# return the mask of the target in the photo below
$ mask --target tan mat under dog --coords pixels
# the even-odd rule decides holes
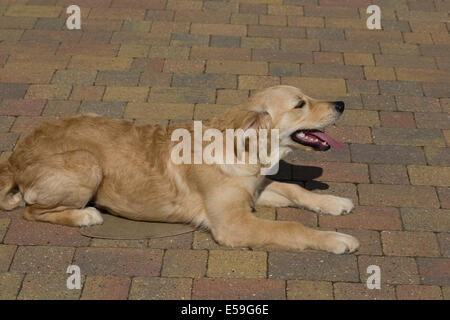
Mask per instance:
[[[144,239],[159,238],[178,235],[194,231],[196,229],[190,225],[173,223],[158,223],[139,221],[135,221],[113,216],[109,214],[102,214],[104,221],[102,225],[96,225],[82,228],[81,233],[82,235],[94,238],[126,240],[137,240]]]

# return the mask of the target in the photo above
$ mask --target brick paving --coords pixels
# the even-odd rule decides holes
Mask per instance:
[[[323,153],[300,153],[290,156],[288,161],[296,166],[282,165],[281,178],[304,184],[308,189],[350,197],[356,204],[354,212],[346,217],[319,216],[306,210],[290,208],[261,210],[258,215],[267,219],[294,220],[316,228],[346,232],[359,238],[362,246],[356,254],[337,256],[321,252],[289,252],[271,248],[263,250],[231,249],[218,245],[209,234],[202,231],[162,239],[144,240],[105,240],[82,237],[78,229],[22,220],[20,210],[0,213],[0,299],[218,299],[231,298],[254,299],[450,299],[450,73],[449,0],[139,0],[0,0],[0,160],[7,159],[19,139],[35,126],[49,118],[91,112],[144,124],[153,123],[164,125],[187,120],[208,118],[244,100],[255,90],[278,84],[296,85],[313,97],[346,101],[346,112],[336,127],[327,128],[327,132],[346,143],[345,149]],[[366,10],[371,3],[381,6],[383,31],[366,30]],[[67,290],[65,270],[70,263],[80,265],[82,274],[82,290]],[[67,30],[65,8],[75,3],[81,6],[82,30]],[[381,290],[368,290],[365,284],[369,264],[381,267]]]

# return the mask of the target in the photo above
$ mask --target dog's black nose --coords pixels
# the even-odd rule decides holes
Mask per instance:
[[[345,106],[345,105],[343,101],[336,101],[335,103],[334,101],[335,108],[337,112],[342,113],[344,112]]]

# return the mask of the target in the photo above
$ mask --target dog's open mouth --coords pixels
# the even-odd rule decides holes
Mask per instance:
[[[298,130],[291,135],[292,140],[303,145],[311,147],[318,151],[325,151],[331,148],[336,149],[341,149],[345,146],[343,143],[335,140],[328,135],[323,132],[319,130]]]

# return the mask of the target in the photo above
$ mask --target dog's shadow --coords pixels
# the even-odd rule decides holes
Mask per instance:
[[[281,182],[292,183],[297,184],[303,187],[308,190],[325,190],[329,189],[329,185],[325,183],[318,181],[314,180],[322,175],[323,169],[319,167],[314,166],[310,166],[294,165],[282,160],[279,163],[279,168],[278,173],[274,175],[266,176],[268,179]]]

